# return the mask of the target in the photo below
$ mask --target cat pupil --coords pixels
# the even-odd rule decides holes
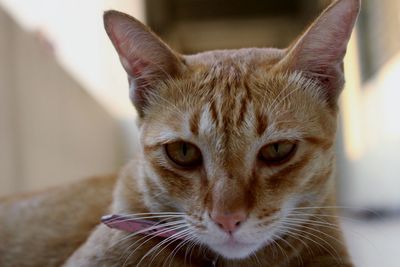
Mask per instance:
[[[187,144],[184,143],[182,146],[182,150],[183,156],[187,156],[187,151],[188,147],[187,149]]]
[[[274,149],[277,154],[279,151],[279,144],[275,143],[277,144],[273,144]]]

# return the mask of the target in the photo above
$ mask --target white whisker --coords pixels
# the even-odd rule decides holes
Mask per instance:
[[[171,267],[172,262],[173,264],[173,259],[178,251],[185,245],[189,242],[191,241],[189,240],[184,240],[179,243],[181,244],[179,244],[175,247],[167,258],[166,257],[165,263],[167,263],[169,258],[171,257],[171,258],[170,262],[168,266]],[[188,235],[193,234],[193,230],[192,232],[189,232]]]
[[[283,238],[278,236],[279,240],[281,240],[283,242],[293,250],[296,254],[296,256],[300,265],[298,266],[302,266],[304,265],[303,260],[299,251],[291,244],[286,240]]]
[[[107,222],[111,224],[112,224],[115,222],[124,222],[132,220],[139,220],[154,219],[158,219],[165,218],[161,221],[167,221],[165,220],[171,219],[182,218],[182,215],[158,215],[156,216],[150,216],[136,217],[132,216],[130,217],[124,216],[124,219],[118,218],[112,219]],[[156,222],[158,222],[157,220]]]
[[[137,265],[138,267],[142,261],[151,254],[160,248],[164,245],[165,245],[158,253],[152,256],[150,259],[151,264],[157,256],[167,247],[171,244],[176,241],[179,241],[179,238],[181,238],[185,237],[189,234],[192,229],[185,229],[183,230],[178,232],[165,239],[160,242],[146,253],[141,259]]]
[[[295,228],[293,226],[287,225],[281,225],[280,227],[289,231],[293,233],[293,231],[298,233],[300,235],[299,233],[302,233],[306,235],[301,235],[301,237],[305,238],[310,241],[319,246],[322,248],[334,258],[338,263],[339,264],[341,264],[341,259],[338,253],[334,247],[328,242],[322,238],[316,235],[306,231]],[[327,249],[325,246],[313,239],[314,237],[315,238],[321,241],[327,245],[331,250]],[[312,238],[308,236],[312,236],[313,238]],[[330,251],[333,250],[333,253]]]
[[[299,227],[303,228],[319,233],[334,240],[339,243],[344,245],[343,241],[340,240],[335,237],[324,232],[320,230],[310,227],[303,225],[302,225]],[[297,223],[283,222],[284,225],[291,226],[299,226]]]
[[[150,227],[130,234],[129,235],[114,243],[107,249],[109,249],[121,242],[122,242],[135,236],[138,235],[145,233],[149,231],[156,230],[160,228],[165,228],[185,223],[184,219],[179,221],[175,221],[161,224],[161,222]]]
[[[286,257],[287,261],[289,261],[289,257],[285,250],[282,247],[276,240],[272,240],[278,247],[282,253],[282,255]],[[281,238],[277,235],[273,234],[272,237],[275,239],[276,238],[280,239]]]
[[[150,236],[145,235],[145,236],[139,239],[132,244],[127,247],[124,251],[122,255],[124,255],[126,252],[128,250],[133,246],[144,239],[146,240],[143,242],[130,253],[124,263],[126,263],[130,256],[136,252],[139,248],[151,240],[159,236],[154,235]],[[181,224],[181,225],[169,228],[158,233],[159,234],[163,234],[172,231],[178,231],[179,229],[186,228],[187,226],[186,222],[185,224]],[[171,235],[174,236],[177,234],[173,234],[175,235]],[[168,236],[169,239],[171,236],[169,238]]]

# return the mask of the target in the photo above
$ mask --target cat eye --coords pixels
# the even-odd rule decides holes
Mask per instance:
[[[165,150],[167,155],[169,159],[177,165],[181,167],[190,168],[200,165],[202,161],[202,156],[200,150],[194,145],[190,143],[183,141],[179,141],[171,143],[165,145]]]
[[[265,146],[261,148],[259,155],[259,159],[263,161],[268,164],[282,164],[289,160],[294,154],[297,147],[295,143],[294,142],[286,141],[280,141],[278,142],[272,143]]]

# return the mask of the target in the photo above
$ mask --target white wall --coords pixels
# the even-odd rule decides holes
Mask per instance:
[[[14,100],[13,93],[11,89],[12,85],[12,70],[13,68],[12,55],[9,51],[11,47],[11,33],[9,30],[12,26],[12,22],[0,8],[0,32],[1,36],[0,41],[0,117],[0,195],[15,190],[18,182],[16,177],[17,167],[15,151],[16,149],[16,134],[15,121],[13,120],[14,110]]]
[[[13,16],[21,27],[30,32],[39,33],[52,45],[56,58],[65,69],[72,76],[98,101],[112,114],[119,117],[126,118],[134,116],[134,112],[128,99],[127,80],[125,73],[121,67],[116,53],[104,30],[102,17],[105,10],[114,9],[122,11],[134,16],[144,21],[144,0],[23,0],[0,0],[0,4],[7,12]]]
[[[37,39],[36,35],[24,31],[4,12],[0,8],[0,162],[0,195],[20,191],[34,190],[67,182],[98,174],[106,174],[116,172],[122,164],[122,157],[121,136],[118,122],[79,85],[58,63],[51,50]]]
[[[359,142],[362,144],[362,150],[360,154],[357,158],[350,159],[343,171],[345,185],[344,190],[345,202],[352,205],[358,206],[378,208],[389,208],[398,209],[400,205],[400,108],[399,100],[400,96],[400,53],[387,63],[363,88],[362,93],[359,98],[359,121],[357,122],[360,126]]]

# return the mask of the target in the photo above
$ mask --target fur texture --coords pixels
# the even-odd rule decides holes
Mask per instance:
[[[16,196],[0,199],[0,267],[60,266],[85,240],[93,228],[99,223],[99,217],[106,213],[112,198],[112,192],[116,179],[115,175],[88,179],[65,187],[50,189],[46,191]]]
[[[111,11],[105,14],[105,28],[117,51],[129,78],[131,99],[139,113],[141,148],[136,159],[126,166],[116,182],[110,212],[162,221],[186,240],[177,241],[130,234],[98,225],[83,244],[69,258],[63,266],[308,266],[352,266],[344,244],[334,207],[334,169],[335,163],[334,146],[337,112],[337,98],[343,86],[343,59],[348,41],[359,10],[359,0],[340,0],[335,2],[287,49],[249,49],[214,51],[186,56],[180,55],[173,51],[140,22],[122,13]],[[75,215],[88,227],[72,225],[69,232],[64,228],[51,230],[43,236],[44,229],[32,227],[27,230],[37,232],[43,240],[54,240],[71,244],[55,251],[58,264],[88,236],[88,231],[100,213],[92,212],[93,217],[88,215],[89,203],[93,203],[98,211],[105,212],[110,199],[109,190],[104,188],[106,197],[95,197],[89,193],[105,187],[94,185],[89,192],[83,194],[86,201]],[[201,163],[192,168],[184,168],[174,163],[167,151],[167,144],[183,141],[195,147],[201,152]],[[284,162],[266,163],[260,156],[260,151],[267,146],[282,143],[294,144],[295,149]],[[37,205],[48,218],[60,201],[66,201],[58,194],[51,196],[39,196],[49,202],[36,204],[35,197],[26,201],[31,205]],[[19,252],[5,253],[9,246],[18,247],[13,242],[19,238],[10,238],[0,251],[9,258],[3,266],[18,266],[11,261]],[[24,205],[22,200],[1,205],[14,211]],[[73,208],[64,203],[60,208],[64,212],[53,217],[58,221]],[[53,266],[49,262],[28,259],[33,263],[19,266]],[[11,224],[16,218],[7,216],[9,222],[7,233],[17,233]],[[35,213],[28,208],[27,221],[34,223]],[[24,239],[18,243],[21,249],[34,241]],[[60,231],[78,237],[60,237]]]

